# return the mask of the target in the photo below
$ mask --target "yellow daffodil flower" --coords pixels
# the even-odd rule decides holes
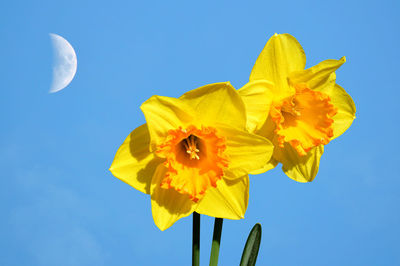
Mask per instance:
[[[266,137],[272,141],[275,147],[272,159],[262,170],[253,173],[261,173],[273,168],[280,162],[283,170],[290,178],[300,182],[311,182],[318,172],[320,158],[326,144],[343,133],[352,123],[355,117],[355,106],[351,98],[342,87],[336,84],[336,78],[335,71],[346,61],[344,57],[339,60],[326,60],[313,67],[304,70],[306,62],[305,52],[295,38],[288,34],[275,34],[267,43],[256,61],[251,73],[249,83],[239,90],[247,110],[249,131]]]
[[[145,116],[147,123],[135,129],[126,139],[117,152],[110,170],[115,176],[140,191],[151,195],[152,214],[156,225],[162,230],[167,229],[180,218],[185,217],[194,212],[220,218],[237,219],[243,218],[247,207],[249,185],[248,172],[260,170],[270,159],[273,151],[273,144],[265,138],[246,132],[246,113],[243,101],[236,90],[228,83],[215,83],[187,92],[178,99],[168,97],[154,96],[142,104],[141,108]]]

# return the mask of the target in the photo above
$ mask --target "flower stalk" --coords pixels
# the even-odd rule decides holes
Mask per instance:
[[[192,246],[192,265],[195,266],[199,266],[200,256],[200,214],[193,212],[193,219]]]
[[[216,266],[218,265],[218,261],[220,245],[221,235],[222,231],[223,219],[221,218],[215,218],[214,227],[213,238],[211,250],[210,261],[210,266]]]

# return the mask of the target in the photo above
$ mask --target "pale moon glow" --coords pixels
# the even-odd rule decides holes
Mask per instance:
[[[73,48],[69,42],[62,37],[56,34],[50,33],[50,37],[52,42],[54,54],[53,73],[53,78],[51,87],[49,92],[52,93],[59,91],[65,88],[71,82],[75,75],[77,68],[77,59],[76,54]]]

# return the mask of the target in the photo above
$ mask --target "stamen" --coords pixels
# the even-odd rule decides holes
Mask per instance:
[[[291,114],[294,116],[298,116],[297,117],[301,115],[301,111],[300,113],[301,108],[296,104],[296,100],[295,97],[292,97],[288,100],[284,101],[282,106],[281,109],[283,112]]]
[[[197,147],[197,140],[196,136],[192,135],[189,136],[189,137],[185,139],[183,143],[186,149],[186,152],[190,155],[190,159],[195,159],[199,160],[200,158],[197,153],[201,152],[200,151]]]

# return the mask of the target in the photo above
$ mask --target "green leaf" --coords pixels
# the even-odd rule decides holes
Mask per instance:
[[[255,224],[248,236],[242,255],[240,266],[254,266],[256,263],[258,253],[261,240],[262,230],[261,226],[258,222],[257,224]]]

